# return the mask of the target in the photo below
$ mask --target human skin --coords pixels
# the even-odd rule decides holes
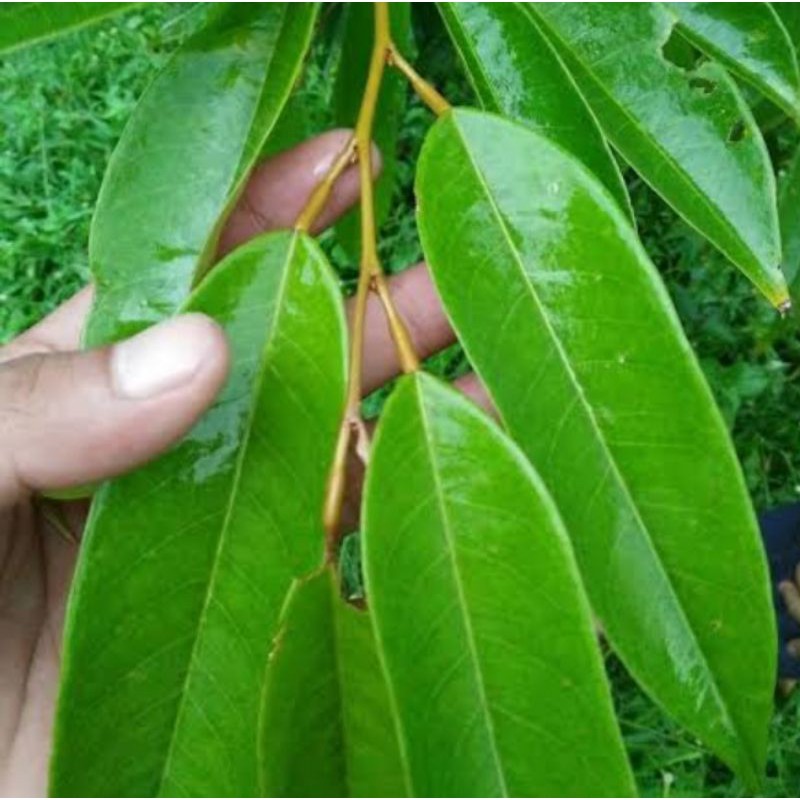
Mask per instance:
[[[59,504],[57,515],[75,535],[76,542],[58,532],[52,505],[40,493],[100,481],[125,472],[153,458],[181,437],[207,408],[224,383],[229,365],[225,335],[212,320],[198,313],[176,317],[116,346],[80,352],[79,335],[91,305],[92,289],[87,287],[34,327],[0,350],[0,792],[7,796],[43,796],[46,792],[51,733],[59,673],[64,611],[87,509],[84,501]],[[330,131],[258,166],[220,238],[220,256],[263,231],[291,226],[312,189],[350,136],[349,131]],[[422,358],[448,346],[454,339],[423,263],[391,279],[392,294]],[[391,337],[377,300],[371,297],[367,312],[363,391],[370,392],[398,374],[398,366]],[[349,168],[340,178],[318,222],[317,232],[331,224],[358,199],[357,169]],[[359,464],[353,464],[346,517],[353,525],[360,479]],[[481,403],[486,399],[473,375],[461,379],[458,386]]]

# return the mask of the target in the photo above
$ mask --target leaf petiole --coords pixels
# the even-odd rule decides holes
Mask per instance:
[[[373,290],[381,300],[403,372],[410,373],[419,369],[419,360],[406,327],[392,300],[378,254],[374,206],[371,141],[377,102],[388,56],[392,49],[388,5],[384,3],[375,3],[375,34],[367,80],[355,128],[354,145],[359,167],[361,219],[361,256],[351,338],[350,361],[346,405],[329,478],[323,514],[327,540],[326,549],[329,560],[335,556],[340,538],[341,513],[345,490],[347,458],[354,430],[359,435],[362,453],[366,450],[360,416],[361,384],[364,341],[364,323],[368,294]],[[338,167],[344,160],[344,153],[333,166]],[[329,175],[318,188],[323,190]]]
[[[435,114],[439,116],[451,108],[450,104],[432,85],[422,78],[405,58],[399,52],[393,42],[390,42],[387,57],[387,62],[405,76],[418,96],[429,108]]]

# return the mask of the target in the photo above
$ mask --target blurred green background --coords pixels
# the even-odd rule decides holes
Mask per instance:
[[[84,32],[0,59],[0,311],[0,344],[35,322],[88,281],[87,244],[92,210],[106,162],[139,95],[204,9],[193,5],[152,4]],[[800,347],[797,318],[780,319],[744,279],[632,174],[627,175],[642,241],[661,272],[731,431],[754,502],[758,510],[800,499]],[[607,655],[618,711],[642,792],[656,796],[700,795],[733,796],[742,789],[725,767],[667,719],[632,684],[615,658]],[[416,100],[410,97],[399,132],[398,187],[391,211],[381,231],[381,253],[390,271],[396,271],[421,259],[413,217],[413,179],[415,158],[431,118]],[[331,125],[332,59],[324,36],[314,49],[291,107],[297,114],[280,133],[287,140],[301,130],[311,133]],[[415,25],[419,68],[454,102],[470,102],[471,92],[428,4],[419,4]],[[783,702],[774,724],[766,794],[795,797],[800,780],[800,730],[797,698]],[[766,136],[779,177],[799,139],[792,126],[777,126]],[[450,378],[467,367],[461,352],[455,346],[432,360],[431,369]],[[330,234],[323,241],[346,286],[352,284],[356,269]],[[368,400],[367,411],[374,414],[386,392]]]

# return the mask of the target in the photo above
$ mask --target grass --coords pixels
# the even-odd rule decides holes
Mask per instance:
[[[135,13],[71,35],[58,42],[0,58],[0,228],[0,342],[8,339],[62,302],[88,281],[87,250],[89,223],[106,162],[137,99],[182,34],[185,11],[158,4],[141,13]]]
[[[106,162],[136,100],[190,24],[194,10],[176,5],[157,4],[55,43],[0,60],[0,328],[0,343],[30,325],[88,281],[86,253],[91,212]],[[632,175],[627,176],[643,242],[660,270],[730,428],[754,502],[759,509],[794,500],[800,495],[800,433],[795,412],[800,406],[800,346],[795,319],[782,320],[758,298],[746,280]],[[743,791],[729,771],[697,742],[667,719],[636,687],[611,655],[607,659],[620,719],[642,792],[654,796],[702,795],[733,796]],[[414,223],[412,186],[415,158],[430,118],[418,102],[411,100],[405,114],[399,142],[399,184],[395,207],[381,231],[381,253],[391,272],[421,259]],[[794,797],[800,776],[799,702],[793,698],[780,709],[772,726],[767,794]],[[293,104],[302,124],[281,131],[281,144],[329,126],[330,58],[318,47]],[[454,100],[469,100],[469,91],[437,29],[435,17],[421,4],[420,67]],[[468,367],[459,348],[451,348],[431,361],[434,371],[451,378]],[[781,128],[768,139],[776,164],[783,166],[798,137]],[[353,265],[331,235],[324,242],[346,285],[353,283]],[[377,414],[386,391],[371,397],[367,410]]]

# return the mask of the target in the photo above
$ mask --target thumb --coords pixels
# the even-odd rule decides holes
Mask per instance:
[[[128,470],[156,456],[184,434],[211,403],[224,382],[228,368],[228,352],[223,331],[210,319],[200,314],[188,314],[160,324],[114,346],[86,352],[32,354],[0,364],[0,506],[13,504],[32,491],[63,488],[104,479]]]

